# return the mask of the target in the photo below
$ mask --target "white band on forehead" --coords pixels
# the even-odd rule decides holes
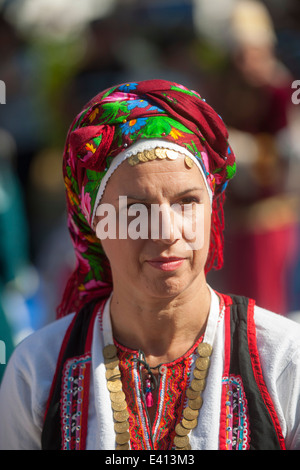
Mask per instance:
[[[161,139],[142,139],[140,140],[118,154],[113,160],[102,180],[96,197],[91,221],[92,227],[98,205],[99,205],[107,184],[114,171],[126,160],[130,157],[137,154],[137,153],[158,148],[173,150],[187,156],[192,159],[200,171],[204,181],[209,197],[211,205],[213,196],[211,188],[209,186],[202,167],[198,159],[188,150],[186,148],[174,143]]]

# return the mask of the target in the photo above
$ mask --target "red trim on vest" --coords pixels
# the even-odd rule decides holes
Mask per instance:
[[[87,366],[86,374],[86,382],[90,385],[84,387],[83,403],[82,416],[82,428],[80,444],[80,450],[86,450],[86,442],[88,427],[88,419],[89,397],[90,386],[91,366],[91,361],[85,365]],[[99,305],[97,304],[94,309],[93,315],[91,320],[89,326],[85,347],[85,351],[89,351],[92,358],[91,350],[92,348],[93,330],[94,330],[95,318],[99,310]]]
[[[273,425],[276,432],[281,450],[286,450],[285,443],[281,428],[275,408],[266,386],[263,376],[259,356],[257,345],[256,331],[256,327],[254,319],[254,313],[255,301],[252,299],[248,299],[247,318],[248,316],[247,327],[248,347],[251,360],[252,368],[255,380],[261,395],[272,420]],[[224,364],[223,377],[228,376],[230,368],[231,344],[231,330],[230,326],[231,314],[231,306],[233,302],[230,296],[221,294],[225,303],[224,326],[225,330],[224,349]],[[219,440],[220,450],[226,450],[226,440],[225,433],[223,428],[226,421],[226,408],[225,404],[226,398],[225,392],[223,389],[221,399],[220,428],[220,435]]]
[[[258,353],[256,337],[256,328],[254,318],[254,309],[255,303],[253,299],[249,299],[248,310],[248,344],[254,376],[262,397],[266,406],[269,411],[273,424],[277,434],[281,449],[282,450],[286,450],[285,443],[278,417],[274,407],[273,402],[270,396],[265,383],[263,376],[260,362]]]
[[[56,370],[53,379],[48,399],[44,416],[44,422],[46,417],[52,398],[57,381],[59,377],[60,370],[67,345],[69,341],[74,324],[77,318],[75,314],[65,334],[61,347],[57,362]],[[87,385],[84,389],[82,417],[82,427],[80,445],[80,450],[85,450],[88,427],[88,419],[89,397],[90,385],[91,367],[91,363],[87,363],[86,378]],[[106,299],[95,306],[89,326],[85,344],[85,354],[89,353],[91,355],[92,344],[95,319],[99,310],[103,310]],[[60,403],[62,406],[61,400]]]
[[[230,338],[231,340],[230,327],[230,311],[232,303],[232,299],[228,296],[222,294],[225,303],[224,324],[225,331],[224,346],[224,365],[223,376],[228,376],[229,374],[231,354],[231,343]],[[220,424],[225,423],[226,421],[226,404],[225,406],[226,398],[226,390],[222,387],[221,403],[220,418]],[[219,441],[220,450],[226,450],[226,439],[225,432],[221,432],[220,428]]]
[[[46,408],[44,415],[44,422],[48,412],[54,391],[55,386],[57,382],[60,368],[63,358],[66,347],[68,343],[73,326],[76,319],[76,315],[75,314],[64,336],[59,355],[57,360],[55,374],[54,374],[47,403]]]

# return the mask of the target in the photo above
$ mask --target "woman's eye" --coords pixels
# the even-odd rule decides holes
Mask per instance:
[[[196,197],[190,196],[192,197],[186,197],[181,200],[181,204],[187,204],[198,203],[201,201]]]

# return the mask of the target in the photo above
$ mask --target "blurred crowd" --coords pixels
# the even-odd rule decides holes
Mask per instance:
[[[64,0],[0,0],[0,78],[6,85],[6,102],[0,106],[0,338],[6,344],[6,361],[17,343],[31,332],[55,319],[55,311],[74,260],[66,224],[64,187],[61,172],[62,152],[68,127],[85,102],[101,90],[114,84],[152,78],[170,79],[200,92],[222,117],[228,126],[231,144],[237,156],[238,172],[228,192],[225,208],[225,238],[224,269],[209,275],[208,281],[218,290],[254,297],[259,305],[299,321],[300,301],[299,197],[300,159],[300,106],[292,102],[292,83],[300,78],[300,5],[298,0],[224,0],[217,2],[205,0]]]

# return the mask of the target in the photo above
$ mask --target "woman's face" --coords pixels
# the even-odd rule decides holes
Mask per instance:
[[[123,162],[110,178],[97,211],[95,222],[96,230],[110,263],[113,277],[114,290],[131,293],[144,299],[148,296],[155,298],[170,298],[178,295],[190,288],[200,279],[205,280],[204,269],[209,248],[211,207],[207,190],[202,175],[195,164],[190,168],[185,166],[184,158],[180,155],[176,160],[156,160],[131,166],[127,161]],[[108,213],[104,209],[114,209],[109,213],[116,216],[114,221],[107,218]],[[104,232],[109,235],[104,240]],[[139,233],[143,237],[137,239]]]

